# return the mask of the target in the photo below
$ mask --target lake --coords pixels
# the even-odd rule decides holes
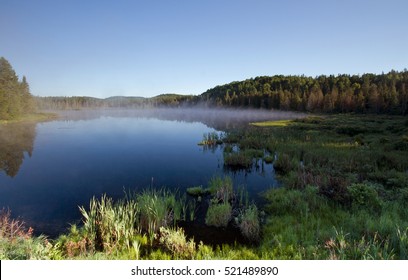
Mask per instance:
[[[276,184],[272,164],[264,164],[259,170],[232,172],[224,169],[222,147],[211,149],[197,145],[203,138],[204,133],[219,132],[246,124],[250,121],[296,117],[296,114],[286,114],[263,111],[257,113],[247,110],[245,112],[189,109],[183,110],[159,109],[155,110],[119,110],[60,112],[60,119],[43,123],[20,123],[0,126],[0,208],[10,208],[13,216],[24,220],[27,226],[32,226],[36,234],[45,234],[52,237],[65,231],[70,225],[81,221],[78,205],[89,205],[89,200],[94,196],[99,197],[103,194],[116,198],[122,198],[125,191],[134,190],[138,191],[150,187],[160,188],[164,186],[183,193],[187,187],[201,185],[205,186],[214,175],[228,175],[233,178],[234,186],[244,186],[249,192],[251,199],[257,200],[262,191]]]

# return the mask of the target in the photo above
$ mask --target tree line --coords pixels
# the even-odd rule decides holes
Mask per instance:
[[[354,112],[359,113],[408,114],[408,70],[377,74],[351,75],[323,75],[315,77],[278,75],[274,76],[263,76],[218,86],[208,90],[200,95],[162,94],[151,98],[118,96],[103,99],[83,96],[65,97],[32,97],[25,77],[20,81],[10,64],[5,58],[0,57],[0,119],[16,119],[24,113],[32,112],[37,108],[41,110],[48,109],[64,110],[69,109],[118,107],[123,108],[168,107],[176,107],[193,106],[199,104],[207,106],[245,107],[313,112],[318,113],[341,113]]]
[[[163,94],[151,98],[118,96],[106,98],[104,99],[84,96],[62,97],[35,97],[36,106],[41,110],[73,110],[87,108],[140,108],[163,107],[171,107],[190,106],[195,105],[198,100],[197,96],[190,95],[170,94]]]
[[[24,75],[21,82],[13,69],[11,65],[4,57],[0,57],[0,120],[9,120],[18,118],[25,114],[33,112],[35,110],[35,106],[33,98],[30,92],[29,85]]]
[[[210,105],[221,106],[250,107],[259,108],[332,113],[332,112],[343,113],[350,112],[367,113],[408,114],[408,70],[400,72],[394,71],[384,74],[345,75],[329,76],[322,75],[317,77],[295,76],[282,76],[284,75],[258,77],[215,87],[204,92],[200,97],[202,101]]]

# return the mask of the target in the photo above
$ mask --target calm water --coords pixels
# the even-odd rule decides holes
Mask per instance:
[[[150,186],[159,187],[164,186],[182,191],[191,186],[200,185],[206,186],[211,177],[217,174],[224,174],[222,149],[207,150],[197,144],[205,133],[217,130],[201,121],[192,119],[182,114],[175,117],[154,112],[145,115],[112,113],[106,114],[92,112],[85,114],[83,112],[66,115],[61,119],[45,123],[9,125],[0,129],[0,208],[9,208],[14,216],[23,219],[27,225],[34,227],[36,234],[42,233],[53,236],[66,230],[70,223],[78,223],[81,217],[77,205],[88,205],[93,195],[99,197],[104,193],[115,198],[122,198],[125,190],[140,190]],[[254,200],[258,193],[275,184],[272,165],[264,165],[263,170],[253,171],[249,173],[241,172],[229,175],[233,177],[236,186],[245,185]],[[228,119],[229,125],[240,122]],[[228,126],[225,122],[216,129]]]

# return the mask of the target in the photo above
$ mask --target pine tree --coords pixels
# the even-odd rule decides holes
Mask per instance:
[[[4,57],[0,57],[0,119],[5,120],[14,119],[20,117],[24,113],[28,113],[34,111],[34,101],[30,93],[29,87],[25,77],[24,76],[21,83],[20,83],[16,74],[11,65]]]

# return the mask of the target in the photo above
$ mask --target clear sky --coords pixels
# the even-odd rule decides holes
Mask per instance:
[[[322,74],[355,74],[388,72],[393,69],[400,71],[408,67],[408,0],[402,0],[308,0],[166,0],[127,1],[123,0],[0,0],[0,55],[8,59],[20,77],[26,76],[34,95],[45,96],[67,96],[80,95],[103,97],[119,95],[132,96],[152,96],[165,93],[199,94],[217,85],[258,76],[282,74],[316,76]]]

